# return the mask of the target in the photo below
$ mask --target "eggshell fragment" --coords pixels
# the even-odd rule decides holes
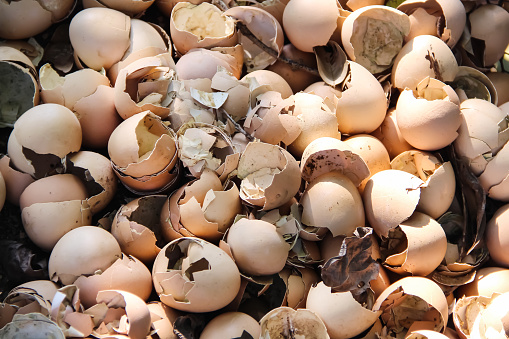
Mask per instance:
[[[278,307],[266,313],[260,321],[261,331],[260,337],[265,338],[269,338],[279,336],[285,336],[312,337],[318,339],[328,339],[330,338],[324,323],[315,312],[305,309],[300,309],[296,310],[286,307]]]
[[[253,205],[262,207],[265,211],[281,206],[290,200],[299,190],[301,178],[298,164],[294,157],[281,147],[259,142],[250,142],[240,157],[237,176],[242,180],[240,187],[240,195],[241,199]]]
[[[228,254],[218,247],[198,238],[181,238],[171,242],[162,249],[156,258],[152,272],[154,287],[162,302],[171,307],[179,310],[195,312],[208,312],[220,309],[228,304],[235,298],[240,287],[240,274],[233,260]]]
[[[257,81],[259,85],[268,85],[274,91],[281,93],[281,98],[285,99],[292,95],[293,92],[290,86],[283,77],[276,73],[268,70],[263,69],[251,72],[245,75],[242,79],[243,81],[247,81],[247,79],[253,78]]]
[[[201,78],[207,78],[212,79],[216,72],[218,67],[222,67],[232,74],[238,79],[240,79],[242,69],[241,68],[242,64],[239,65],[237,59],[231,55],[222,53],[216,50],[211,50],[200,48],[196,48],[183,55],[177,62],[175,68],[180,80],[196,79]]]
[[[507,143],[497,153],[494,157],[489,160],[483,173],[479,177],[479,182],[485,190],[490,198],[507,202],[509,201],[509,195],[507,189],[509,186],[509,177],[508,173],[509,167],[509,143]]]
[[[128,1],[116,0],[83,0],[83,5],[85,8],[96,7],[105,7],[117,10],[131,16],[144,12],[147,9],[154,3],[154,0],[132,0]]]
[[[160,302],[149,302],[147,305],[151,314],[152,327],[156,330],[158,335],[162,338],[173,339],[178,339],[177,335],[173,332],[173,325],[176,319],[181,314],[176,310],[171,308]]]
[[[209,322],[207,324],[200,335],[200,339],[213,339],[236,338],[240,337],[243,335],[249,335],[253,338],[258,338],[260,335],[260,325],[253,317],[241,312],[225,312],[215,317]]]

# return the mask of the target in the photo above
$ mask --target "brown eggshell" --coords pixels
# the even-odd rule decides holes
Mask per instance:
[[[381,319],[386,324],[389,322],[393,327],[395,319],[391,312],[397,315],[399,303],[405,301],[400,298],[409,298],[416,301],[406,301],[415,305],[416,315],[403,324],[396,323],[396,326],[404,327],[401,330],[407,329],[411,326],[412,322],[425,321],[434,321],[434,331],[443,332],[446,328],[448,317],[448,306],[446,298],[442,290],[436,283],[429,279],[422,277],[406,277],[397,281],[388,287],[377,299],[372,310],[382,310]],[[425,303],[418,302],[418,300]]]
[[[199,48],[190,51],[181,57],[176,64],[176,70],[180,80],[184,80],[202,78],[207,78],[212,79],[216,72],[219,66],[224,68],[238,79],[240,79],[241,73],[241,67],[239,67],[237,59],[233,56],[216,51]]]
[[[116,309],[120,308],[125,310],[125,314],[127,318],[127,324],[125,324],[125,329],[122,328],[123,323],[121,318],[115,319],[110,319],[117,321],[112,323],[114,330],[112,334],[120,333],[128,335],[129,338],[136,339],[141,339],[146,338],[150,331],[151,325],[151,319],[150,312],[145,302],[137,296],[128,292],[120,290],[103,290],[98,293],[97,298],[97,304],[104,303],[110,308]]]
[[[398,10],[388,6],[376,5],[366,6],[356,10],[346,18],[341,28],[341,36],[344,48],[351,60],[356,62],[364,67],[374,74],[379,73],[390,67],[395,57],[404,44],[404,37],[410,32],[410,20],[406,14]]]
[[[241,199],[253,205],[263,207],[263,210],[269,210],[281,206],[290,200],[299,191],[301,179],[298,164],[294,157],[285,150],[278,146],[259,142],[252,142],[248,144],[239,161],[237,176],[242,180],[240,187],[240,195]],[[260,191],[260,184],[264,185],[263,191]],[[259,179],[264,181],[259,183],[255,184]]]
[[[30,175],[19,171],[10,166],[11,161],[8,155],[4,155],[0,157],[0,172],[2,175],[5,184],[6,200],[10,203],[15,205],[19,205],[19,200],[20,196],[27,186],[36,181]]]
[[[220,309],[228,304],[235,298],[240,287],[240,274],[233,260],[228,254],[218,247],[198,238],[181,238],[171,242],[162,249],[156,258],[152,272],[154,286],[162,302],[175,309],[194,312],[207,312]],[[181,264],[175,266],[176,261],[182,258]]]
[[[333,293],[330,287],[326,286],[322,281],[310,289],[306,303],[308,309],[316,313],[322,320],[327,328],[328,333],[332,338],[341,339],[350,338],[359,334],[370,327],[376,320],[379,316],[381,312],[377,310],[372,310],[361,305],[353,296],[351,292],[341,292]]]
[[[48,265],[50,279],[54,281],[59,281],[66,285],[71,284],[79,277],[83,275],[91,275],[98,270],[104,271],[114,263],[121,255],[120,247],[114,237],[107,231],[98,227],[92,226],[82,226],[71,231],[62,237],[52,250]]]
[[[317,313],[306,309],[299,309],[295,310],[288,307],[278,307],[266,313],[260,321],[261,331],[260,337],[271,338],[278,336],[286,336],[291,335],[304,338],[311,337],[318,339],[329,339],[326,326]]]
[[[498,96],[498,105],[502,105],[509,101],[509,74],[505,72],[489,72],[485,75],[489,78],[496,89]]]
[[[173,325],[176,319],[176,318],[180,316],[180,312],[171,308],[160,302],[149,302],[147,306],[151,314],[152,326],[157,332],[157,333],[161,338],[172,339],[178,339],[177,335],[173,331]]]
[[[122,58],[130,43],[129,37],[130,31],[130,17],[120,12],[112,9],[96,7],[97,8],[89,8],[78,12],[71,21],[69,28],[69,37],[74,50],[75,55],[89,67],[96,70],[108,69]]]
[[[453,81],[458,71],[458,64],[451,50],[446,43],[434,36],[428,35],[421,35],[414,38],[405,44],[396,57],[392,69],[391,80],[393,87],[400,89],[407,88],[411,90],[416,89],[418,84],[427,77],[434,78],[444,82]]]
[[[506,230],[507,226],[509,223],[509,204],[505,204],[498,209],[488,223],[486,229],[486,244],[492,258],[495,262],[503,267],[509,267],[509,257],[506,249],[509,243]]]
[[[403,137],[399,129],[396,118],[396,112],[395,107],[389,109],[385,118],[381,125],[374,131],[371,134],[377,138],[383,143],[389,154],[391,159],[403,152],[413,149],[413,148]]]
[[[105,7],[117,10],[131,16],[145,11],[147,9],[154,3],[154,0],[132,0],[128,1],[120,0],[83,0],[83,4],[84,8],[97,7]]]
[[[393,253],[386,258],[384,263],[386,268],[399,274],[410,273],[415,276],[425,276],[433,272],[441,263],[446,253],[447,245],[446,235],[442,227],[438,222],[427,215],[419,212],[415,212],[412,216],[399,225],[400,230],[405,234],[406,241],[402,240],[406,245],[406,249],[399,253]],[[421,258],[426,258],[425,262]]]
[[[479,177],[479,181],[481,185],[488,194],[490,198],[506,202],[509,202],[509,194],[507,190],[509,186],[509,178],[508,174],[509,166],[509,143],[506,143],[497,153],[494,157],[490,159],[483,173]]]
[[[336,1],[329,0],[321,1],[318,3],[311,3],[304,0],[291,0],[286,6],[283,13],[283,27],[286,35],[292,44],[299,49],[305,52],[313,52],[313,47],[325,45],[330,39],[337,26],[337,20],[339,16],[339,10]]]
[[[341,97],[339,97],[336,109],[336,113],[339,131],[344,134],[349,134],[370,133],[380,126],[385,117],[387,109],[387,101],[384,90],[376,78],[365,68],[359,64],[349,61],[351,76],[347,89],[343,91]]]
[[[290,86],[283,77],[276,73],[272,71],[266,70],[256,70],[245,75],[242,79],[242,81],[246,81],[246,80],[251,78],[255,78],[259,85],[266,85],[270,86],[271,90],[281,93],[281,98],[285,99],[289,97],[293,94],[292,90]]]
[[[278,275],[285,281],[286,287],[286,292],[285,299],[282,306],[287,306],[294,309],[305,308],[305,304],[310,288],[321,280],[314,270],[305,267],[303,268],[292,268],[294,269],[284,268]]]
[[[230,228],[226,237],[226,241],[229,246],[236,264],[242,272],[250,275],[259,276],[275,274],[281,271],[285,265],[290,247],[283,237],[277,230],[276,226],[265,221],[242,218],[233,224]]]
[[[330,172],[320,176],[308,184],[299,202],[303,209],[301,219],[302,223],[308,226],[328,228],[334,236],[343,235],[352,235],[356,228],[365,224],[364,210],[361,196],[353,182],[349,180],[346,176],[338,172]]]
[[[96,304],[97,293],[102,290],[115,289],[123,290],[134,294],[147,301],[152,291],[152,283],[150,271],[141,261],[134,257],[122,254],[114,263],[101,273],[89,276],[81,275],[73,284],[79,288],[80,292],[80,300],[84,307],[88,308]]]
[[[260,324],[252,317],[245,313],[239,312],[225,312],[215,317],[210,321],[207,324],[200,335],[200,339],[215,339],[236,338],[247,334],[254,338],[258,338],[260,335]]]
[[[149,266],[153,262],[160,250],[159,246],[162,241],[160,219],[160,212],[165,201],[166,197],[162,195],[148,195],[148,196],[137,198],[122,206],[117,212],[112,223],[111,230],[112,235],[116,238],[123,252],[139,259]]]
[[[477,270],[474,280],[467,284],[460,286],[455,292],[458,297],[463,296],[481,296],[490,297],[495,293],[504,293],[509,292],[508,285],[505,283],[509,277],[509,269],[500,267],[483,267]]]
[[[399,225],[413,214],[419,201],[421,193],[421,187],[424,183],[421,179],[411,174],[402,171],[390,169],[376,173],[368,180],[363,193],[363,200],[365,208],[366,217],[370,225],[379,236],[387,237],[389,230]]]
[[[474,331],[475,322],[478,317],[479,313],[485,310],[492,299],[492,297],[480,296],[466,296],[457,300],[453,310],[453,322],[455,327],[458,334],[461,339],[465,339],[469,337]]]
[[[498,92],[493,83],[484,73],[472,67],[466,66],[459,66],[459,70],[453,83],[452,84],[461,101],[470,98],[480,98],[491,102],[496,105],[499,105],[498,100]]]

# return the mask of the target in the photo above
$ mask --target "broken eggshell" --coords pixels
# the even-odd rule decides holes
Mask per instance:
[[[280,75],[272,71],[264,69],[260,69],[249,73],[244,76],[240,81],[250,81],[247,79],[255,79],[259,86],[268,85],[272,91],[280,92],[282,98],[285,99],[291,96],[293,92],[290,86],[286,80]]]
[[[251,205],[262,207],[263,210],[268,210],[279,207],[289,201],[298,191],[300,187],[301,179],[299,167],[297,162],[293,156],[281,147],[260,142],[251,142],[247,146],[240,158],[237,170],[237,175],[242,181],[240,185],[240,198]]]
[[[509,223],[509,204],[505,204],[498,208],[487,224],[486,229],[486,244],[492,260],[496,263],[504,267],[509,267],[509,256],[506,250],[509,239],[506,235],[506,230]]]
[[[219,66],[224,68],[239,80],[242,72],[242,64],[239,65],[237,60],[234,56],[215,50],[210,50],[201,48],[197,48],[191,50],[180,58],[177,62],[175,66],[179,79],[183,80],[203,78],[207,78],[211,79],[216,73]]]
[[[386,116],[384,120],[380,126],[374,131],[371,134],[380,140],[384,145],[388,152],[391,159],[392,159],[401,153],[405,151],[412,150],[413,148],[403,137],[399,128],[397,124],[395,107],[391,107],[387,112]]]
[[[491,79],[485,74],[474,68],[466,66],[459,66],[458,72],[454,80],[451,85],[455,90],[461,101],[471,98],[477,98],[489,101],[498,106],[498,92]]]
[[[134,256],[148,265],[152,264],[160,250],[162,240],[162,233],[160,221],[160,213],[167,196],[161,195],[149,195],[134,199],[119,208],[112,222],[111,231],[112,235],[117,239],[123,253]]]
[[[155,260],[152,272],[154,287],[162,302],[175,309],[192,312],[208,312],[220,309],[234,300],[240,288],[241,279],[239,271],[232,258],[224,251],[218,247],[204,240],[197,238],[180,238],[169,243],[161,250]]]
[[[208,322],[201,333],[199,339],[226,339],[240,338],[243,336],[251,336],[251,338],[260,338],[260,324],[252,317],[246,313],[238,312],[226,312],[218,315]]]
[[[15,339],[28,338],[46,338],[65,339],[66,337],[58,325],[47,317],[39,313],[29,313],[27,314],[21,314],[15,315],[12,321],[0,329],[0,336],[2,337]]]
[[[291,336],[305,338],[326,339],[330,338],[324,323],[317,313],[307,309],[299,309],[295,310],[288,307],[278,307],[266,313],[260,321],[261,331],[259,337],[262,338],[291,337]]]
[[[11,166],[11,161],[8,155],[0,155],[0,172],[2,175],[5,184],[6,200],[10,203],[14,205],[19,206],[19,198],[22,193],[26,187],[35,181],[33,177],[26,173],[17,170]]]
[[[122,0],[83,0],[83,8],[98,7],[104,7],[114,9],[122,12],[128,15],[133,16],[139,14],[143,12],[151,6],[154,2],[154,0],[130,0],[126,1]]]
[[[313,269],[305,267],[300,268],[298,267],[294,267],[290,268],[285,268],[278,273],[285,283],[286,287],[286,294],[282,306],[287,306],[296,309],[305,307],[307,296],[311,287],[320,281],[319,277]]]

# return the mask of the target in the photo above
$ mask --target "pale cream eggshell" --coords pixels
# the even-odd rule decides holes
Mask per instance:
[[[508,284],[506,283],[509,278],[509,269],[501,267],[496,267],[486,266],[477,270],[475,277],[473,281],[458,288],[455,293],[458,297],[467,296],[465,297],[476,296],[481,296],[490,297],[495,293],[504,293],[509,292]]]
[[[343,339],[350,338],[359,334],[370,327],[376,320],[379,316],[381,312],[377,310],[372,310],[365,307],[355,300],[351,292],[341,292],[333,293],[330,287],[326,286],[323,282],[319,282],[316,286],[311,287],[306,303],[306,307],[317,314],[323,320],[331,339]]]
[[[508,191],[509,183],[509,143],[506,143],[496,154],[494,157],[489,160],[483,173],[479,177],[479,181],[481,185],[487,193],[490,198],[506,202],[509,202],[509,195]]]
[[[162,249],[156,258],[152,272],[154,287],[162,302],[174,309],[193,312],[208,312],[220,309],[234,300],[240,288],[241,279],[239,271],[232,258],[224,251],[218,247],[199,238],[180,238],[169,243]],[[179,253],[177,259],[182,258],[182,263],[175,268],[175,260],[168,257],[173,254]]]
[[[283,13],[283,26],[286,36],[295,47],[305,52],[313,52],[313,47],[325,45],[330,39],[337,26],[337,20],[339,16],[339,11],[335,0],[324,0],[312,3],[305,0],[292,0],[287,3]]]
[[[506,226],[509,222],[509,204],[505,204],[499,208],[488,222],[486,229],[486,244],[492,260],[503,267],[509,267],[509,256],[506,250],[509,243],[509,238],[507,237]]]
[[[297,268],[285,268],[279,272],[279,276],[285,281],[286,287],[286,294],[282,306],[287,306],[294,309],[305,308],[305,304],[310,288],[319,282],[320,278],[314,270],[306,267],[301,268]],[[309,242],[312,244],[316,244],[316,242]]]
[[[429,35],[421,35],[414,38],[405,44],[396,57],[392,69],[391,80],[393,87],[400,89],[407,88],[411,90],[416,89],[418,84],[427,77],[434,78],[443,82],[453,81],[458,71],[458,64],[451,50],[446,43],[437,37]]]
[[[274,338],[278,336],[292,336],[300,338],[306,338],[311,337],[317,339],[329,339],[326,326],[317,313],[307,309],[299,309],[295,310],[288,307],[279,307],[273,309],[265,314],[260,321],[261,331],[260,338]]]
[[[445,335],[441,333],[431,330],[419,330],[415,331],[412,331],[409,335],[404,338],[408,339],[445,339],[449,338]]]
[[[247,334],[254,338],[259,338],[260,334],[260,324],[252,317],[246,313],[238,312],[225,312],[218,315],[208,322],[201,333],[199,339],[214,339],[237,338]]]
[[[13,320],[3,327],[0,331],[0,335],[3,337],[13,338],[17,336],[24,338],[42,337],[47,338],[64,339],[66,338],[61,328],[56,323],[52,321],[46,316],[39,313],[31,313],[27,314],[21,314],[13,316]]]
[[[361,8],[366,6],[379,5],[383,5],[385,1],[381,0],[339,0],[339,4],[340,4],[342,8],[347,9],[353,11],[355,11]]]
[[[263,208],[263,210],[269,210],[281,206],[290,200],[298,191],[300,187],[301,179],[299,167],[297,162],[293,156],[281,147],[260,142],[251,142],[246,147],[239,160],[237,176],[243,180],[240,185],[240,195],[241,199],[249,203]],[[256,181],[261,180],[265,186],[261,191]],[[255,193],[249,193],[250,190]]]
[[[389,169],[377,173],[370,178],[366,184],[363,194],[363,200],[365,209],[366,217],[370,225],[379,236],[387,237],[389,231],[399,225],[411,216],[417,207],[421,193],[421,187],[425,184],[421,179],[409,173],[398,170]]]
[[[365,218],[363,205],[361,196],[353,182],[344,175],[338,172],[329,172],[318,177],[309,183],[304,192],[299,202],[303,209],[301,219],[302,223],[308,226],[328,228],[334,236],[343,235],[352,235],[356,228],[365,225]]]
[[[406,248],[400,252],[395,251],[386,258],[384,262],[386,268],[399,274],[404,274],[409,273],[415,276],[425,276],[433,272],[441,263],[446,253],[447,245],[446,235],[442,227],[436,220],[425,214],[418,212],[414,212],[412,216],[399,225],[400,230],[404,233],[406,240],[400,240],[406,244]],[[426,257],[426,261],[421,259]]]
[[[356,10],[346,18],[341,28],[341,37],[344,48],[351,60],[356,62],[364,67],[374,74],[379,73],[391,67],[393,61],[396,56],[404,44],[404,37],[410,32],[410,19],[406,14],[398,10],[388,6],[378,5],[366,6]]]
[[[275,274],[281,271],[285,265],[290,247],[283,237],[277,230],[276,226],[268,222],[261,220],[251,220],[246,218],[242,218],[234,223],[229,229],[226,238],[226,242],[240,271],[249,275],[260,276]]]
[[[391,159],[392,159],[401,153],[405,151],[412,150],[413,148],[403,137],[399,129],[396,118],[396,111],[394,106],[388,110],[385,118],[381,125],[374,131],[371,134],[380,140],[384,145],[388,152]]]
[[[239,66],[237,59],[231,55],[212,50],[198,48],[189,51],[178,60],[175,67],[180,80],[184,80],[202,78],[207,78],[211,79],[216,73],[219,66],[224,68],[238,79],[240,79],[242,69]]]
[[[117,241],[109,232],[101,228],[94,226],[81,226],[65,234],[54,247],[51,253],[48,264],[49,276],[52,281],[59,281],[66,285],[72,284],[77,278],[83,275],[91,275],[98,270],[104,271],[114,263],[117,259],[121,257],[121,251]]]
[[[123,254],[112,265],[102,272],[88,276],[85,275],[79,276],[73,284],[79,288],[80,296],[80,301],[86,309],[96,304],[96,298],[99,291],[103,290],[114,289],[123,290],[134,294],[146,301],[149,297],[152,291],[152,286],[151,274],[149,270],[141,261],[134,257]]]
[[[178,339],[177,335],[173,332],[173,325],[176,319],[181,315],[179,311],[173,309],[164,304],[160,302],[149,302],[147,305],[151,314],[152,326],[157,332],[157,333],[161,338],[172,339]]]
[[[122,12],[126,14],[131,16],[143,12],[151,6],[154,2],[154,0],[131,0],[127,1],[123,0],[83,0],[83,8],[98,7],[104,7],[114,9]]]
[[[281,98],[285,99],[291,96],[293,92],[290,86],[286,80],[280,75],[272,71],[266,70],[256,70],[245,75],[240,81],[245,81],[250,78],[255,78],[259,85],[266,85],[270,86],[272,90],[281,93]]]
[[[197,5],[187,2],[178,2],[172,9],[170,20],[170,33],[172,37],[173,44],[178,52],[183,55],[193,48],[230,47],[237,44],[237,36],[235,28],[235,21],[217,7],[207,2],[203,2]]]
[[[350,135],[362,133],[370,133],[380,126],[385,117],[387,109],[387,101],[384,90],[378,81],[366,68],[355,62],[349,60],[351,78],[348,83],[347,89],[343,91],[337,102],[336,113],[338,124],[338,128],[341,133]]]
[[[77,13],[71,21],[69,28],[69,37],[74,50],[75,56],[89,67],[96,70],[100,70],[101,68],[108,69],[122,58],[130,43],[129,37],[130,33],[130,17],[118,11],[107,8],[96,7],[82,10]]]
[[[10,166],[11,161],[8,155],[4,155],[0,157],[0,173],[1,173],[5,183],[6,199],[10,204],[19,205],[19,200],[20,196],[26,187],[35,181],[29,174],[21,172],[17,170]]]
[[[309,85],[309,86],[304,89],[304,92],[308,93],[312,93],[317,95],[321,97],[325,100],[327,98],[333,102],[342,96],[342,92],[338,89],[329,85],[322,81],[318,81]],[[316,61],[316,56],[315,59]]]

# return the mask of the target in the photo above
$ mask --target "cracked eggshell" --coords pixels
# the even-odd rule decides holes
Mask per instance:
[[[414,175],[400,170],[389,169],[377,173],[370,178],[366,184],[363,194],[363,199],[366,217],[370,225],[379,236],[383,237],[387,237],[390,230],[398,226],[413,214],[419,202],[421,194],[421,187],[425,184],[422,180]]]
[[[509,195],[508,191],[509,185],[509,143],[506,143],[502,149],[492,158],[488,162],[483,173],[479,177],[479,181],[481,185],[487,193],[490,198],[501,201],[509,202]]]
[[[77,177],[71,174],[58,174],[40,179],[27,186],[21,195],[19,201],[23,226],[29,237],[35,244],[44,250],[50,251],[60,238],[69,231],[76,228],[90,223],[92,218],[92,214],[86,200],[88,196],[85,186]]]
[[[341,133],[350,135],[362,133],[370,133],[380,126],[385,117],[387,109],[387,99],[384,91],[381,85],[378,81],[366,68],[355,62],[349,61],[351,78],[347,85],[347,89],[343,91],[337,102],[336,113],[338,124],[338,128]]]
[[[2,1],[0,4],[0,20],[2,24],[0,27],[0,38],[13,40],[16,39],[26,39],[41,33],[51,26],[52,24],[62,20],[71,13],[75,5],[75,0],[55,1],[44,1],[22,0],[20,1]]]
[[[302,211],[301,222],[307,226],[328,228],[334,236],[343,235],[352,235],[356,228],[365,225],[365,217],[362,199],[359,192],[353,182],[340,172],[333,171],[322,175],[310,182],[303,193],[299,203],[302,207]]]
[[[266,313],[260,321],[261,331],[260,338],[267,338],[286,337],[305,338],[326,339],[330,338],[325,325],[317,313],[307,309],[299,309],[295,310],[288,307],[278,307]]]
[[[96,7],[81,10],[72,18],[69,28],[69,37],[75,54],[75,58],[79,59],[89,67],[96,70],[103,68],[107,70],[114,64],[120,60],[130,45],[130,17],[118,11],[107,8]]]
[[[19,206],[19,200],[20,196],[26,187],[35,181],[29,174],[21,172],[11,167],[11,163],[10,159],[8,155],[0,156],[0,172],[2,175],[5,184],[6,200],[10,203],[14,205]]]
[[[162,226],[160,223],[160,213],[167,196],[159,195],[150,195],[134,199],[119,208],[112,222],[111,232],[118,242],[123,252],[139,259],[148,265],[152,264],[160,250],[160,246],[162,241]]]
[[[82,226],[68,232],[59,240],[53,249],[50,256],[48,266],[49,274],[51,281],[59,281],[65,285],[69,285],[75,282],[77,278],[83,275],[93,275],[97,270],[104,271],[112,265],[117,259],[121,257],[121,251],[117,241],[109,232],[101,228],[94,226]]]
[[[260,338],[260,324],[252,317],[246,313],[238,312],[226,312],[216,316],[206,324],[199,338],[202,339],[228,339],[239,338],[243,336],[249,335],[253,338]]]
[[[231,17],[224,13],[217,7],[207,2],[203,2],[197,5],[187,2],[179,2],[173,7],[170,18],[170,32],[173,43],[177,51],[182,55],[186,54],[191,49],[196,48],[231,47],[237,44],[237,34],[235,28],[235,20]]]
[[[251,142],[246,147],[240,158],[237,170],[237,175],[242,181],[240,185],[240,195],[241,199],[250,204],[261,207],[264,210],[270,210],[281,206],[293,198],[300,188],[301,180],[300,172],[298,163],[293,156],[281,147],[260,142]]]
[[[461,115],[458,97],[451,87],[435,79],[427,78],[418,84],[416,92],[406,89],[399,95],[396,107],[396,113],[398,126],[402,135],[409,144],[416,148],[427,151],[434,151],[442,148],[450,144],[456,139],[458,135],[457,131],[461,124]]]
[[[239,21],[243,24],[261,41],[279,54],[281,53],[284,43],[284,35],[281,25],[273,15],[263,9],[252,6],[238,6],[230,8],[223,13]],[[248,38],[240,34],[239,39],[239,43],[243,46],[244,52],[244,61],[248,72],[256,70],[264,69],[268,66],[274,63],[277,59],[267,53]]]
[[[151,274],[149,270],[141,261],[134,257],[123,254],[107,268],[102,272],[97,272],[91,276],[81,275],[73,284],[77,286],[79,290],[80,301],[86,309],[91,307],[97,303],[96,298],[99,291],[112,289],[119,290],[123,290],[134,294],[146,301],[149,297],[152,291],[152,283]]]
[[[162,302],[171,307],[178,310],[193,312],[208,312],[217,310],[229,304],[236,297],[240,287],[241,279],[239,271],[232,258],[224,251],[218,247],[204,240],[197,238],[180,238],[169,243],[161,250],[155,260],[152,273],[154,287]]]
[[[147,306],[151,314],[152,326],[157,332],[160,338],[171,339],[178,339],[177,335],[173,332],[173,325],[175,321],[181,314],[179,311],[175,310],[160,302],[153,301],[148,303]]]
[[[233,224],[227,232],[226,240],[236,264],[243,273],[256,276],[262,276],[275,274],[281,271],[284,267],[287,259],[290,246],[278,231],[276,226],[268,222],[261,220],[251,220],[246,218],[242,218]]]
[[[177,62],[175,68],[180,80],[186,80],[202,78],[207,78],[212,79],[215,74],[216,74],[218,67],[222,67],[232,74],[238,79],[240,78],[242,70],[238,63],[237,59],[233,56],[216,50],[211,50],[200,48],[196,48],[183,55]]]
[[[377,310],[371,310],[370,307],[366,307],[353,298],[352,292],[339,292],[335,293],[331,291],[331,287],[326,286],[323,282],[319,282],[316,286],[311,287],[306,303],[306,308],[316,313],[323,321],[331,338],[336,339],[344,339],[354,337],[370,327],[376,320],[379,316],[381,312]]]
[[[491,257],[496,263],[504,267],[509,267],[509,256],[507,250],[507,246],[509,246],[509,237],[507,234],[507,230],[509,223],[509,204],[505,204],[498,209],[489,221],[486,227],[486,244]]]
[[[436,220],[425,214],[418,212],[414,212],[411,217],[400,224],[399,228],[404,235],[404,239],[400,239],[400,244],[406,244],[406,248],[398,253],[398,249],[389,249],[383,265],[388,269],[401,275],[409,273],[415,276],[426,276],[434,271],[440,264],[445,257],[447,246],[447,242],[446,235],[442,227]],[[388,237],[391,238],[391,232]],[[426,258],[426,260],[421,259]]]
[[[406,89],[415,90],[420,82],[427,77],[434,78],[443,82],[450,82],[454,80],[458,71],[458,64],[451,50],[444,41],[434,36],[428,35],[421,35],[414,38],[405,44],[396,57],[392,69],[391,80],[393,87],[400,89]]]
[[[249,73],[244,76],[240,81],[248,81],[248,79],[253,78],[257,81],[260,86],[266,85],[270,86],[271,90],[275,91],[280,93],[282,98],[285,99],[293,95],[293,91],[287,81],[280,75],[272,71],[263,69],[264,70],[257,70]]]
[[[469,297],[472,296],[481,296],[490,297],[495,293],[505,293],[509,292],[509,286],[507,282],[509,278],[509,269],[501,267],[482,267],[476,271],[476,274],[474,280],[467,284],[460,286],[455,293],[458,297],[463,296]]]
[[[404,43],[404,39],[410,30],[410,19],[406,14],[389,6],[377,5],[366,6],[356,10],[346,18],[341,28],[341,34],[342,42],[346,52],[352,61],[354,61],[363,66],[373,74],[379,73],[391,67],[393,60],[401,49]]]
[[[282,306],[287,306],[294,309],[305,308],[305,303],[311,286],[315,285],[321,280],[314,270],[306,267],[300,268],[293,267],[295,268],[285,268],[277,274],[284,280],[286,287],[286,294]]]
[[[460,39],[466,24],[466,14],[464,4],[459,0],[408,0],[398,6],[397,9],[409,15],[411,23],[410,33],[407,38],[407,42],[416,36],[425,34],[434,35],[442,39],[452,49]]]
[[[433,218],[437,219],[448,210],[455,196],[456,184],[454,170],[450,162],[443,162],[430,153],[418,151],[405,151],[393,159],[390,164],[391,168],[404,171],[414,175],[422,179],[425,183],[421,189],[421,195],[417,209],[422,212],[427,214]]]
[[[423,277],[405,277],[395,282],[386,289],[377,299],[372,310],[382,311],[381,318],[383,323],[388,326],[390,331],[395,327],[400,333],[407,329],[414,323],[418,324],[422,322],[432,322],[433,330],[439,332],[443,332],[446,328],[448,317],[448,305],[447,300],[440,286],[431,280]],[[405,318],[405,321],[400,321]]]
[[[135,339],[144,339],[149,335],[151,328],[151,317],[150,312],[145,302],[137,296],[128,292],[120,290],[103,290],[98,293],[97,298],[97,304],[105,303],[109,310],[116,310],[120,308],[123,311],[115,317],[103,319],[103,322],[113,335],[118,334],[126,335],[130,338]],[[109,313],[110,316],[114,314]]]
[[[127,0],[129,1],[121,0],[83,0],[83,8],[98,7],[104,7],[114,9],[122,12],[127,15],[132,16],[143,12],[151,6],[154,2],[154,0]]]
[[[285,7],[283,14],[283,26],[286,36],[295,47],[305,52],[313,52],[313,47],[325,45],[330,39],[337,27],[337,20],[339,16],[339,10],[335,0],[324,0],[317,2],[309,2],[305,0],[290,0]]]
[[[7,149],[12,162],[16,168],[37,178],[46,176],[50,172],[61,166],[62,159],[72,152],[76,152],[80,150],[82,141],[82,136],[81,127],[77,118],[73,112],[62,105],[48,103],[38,105],[27,111],[15,122],[14,128],[9,138]],[[29,150],[23,150],[24,147]]]

